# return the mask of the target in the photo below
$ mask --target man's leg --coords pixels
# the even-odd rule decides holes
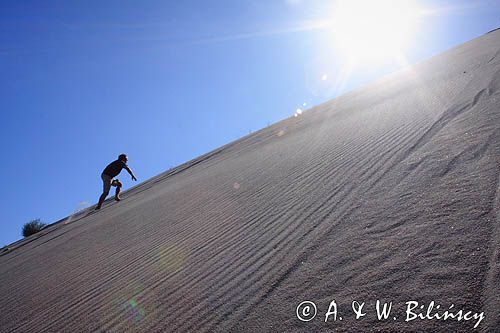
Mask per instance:
[[[109,190],[108,192],[103,192],[100,197],[99,200],[98,204],[96,208],[96,209],[100,209],[108,194],[109,194]]]
[[[109,193],[111,186],[111,181],[112,181],[111,177],[108,177],[104,175],[102,175],[101,178],[103,182],[103,192],[100,197],[99,200],[99,201],[96,207],[96,210],[101,208],[102,205],[106,198]]]
[[[121,199],[119,195],[120,191],[121,191],[122,183],[117,179],[115,180],[113,180],[112,185],[116,187],[115,194],[115,199],[116,201],[120,201]]]

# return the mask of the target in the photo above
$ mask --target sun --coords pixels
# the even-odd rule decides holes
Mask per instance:
[[[409,0],[338,0],[332,16],[332,31],[336,45],[349,59],[358,62],[376,61],[399,57],[411,43],[416,29],[421,10],[415,1]]]

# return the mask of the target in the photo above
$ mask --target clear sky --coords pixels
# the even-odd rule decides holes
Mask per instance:
[[[336,1],[314,0],[110,1],[0,1],[0,120],[1,174],[0,247],[21,238],[21,225],[35,217],[51,223],[97,201],[102,185],[99,173],[122,151],[129,155],[129,164],[141,181],[272,123],[293,115],[297,108],[306,109],[395,71],[405,64],[388,58],[358,65],[345,73],[348,57],[341,52],[331,30]],[[411,65],[485,33],[500,26],[500,3],[496,1],[415,1],[427,14],[420,16],[411,34],[405,36],[404,60]],[[370,19],[362,15],[347,18],[351,22],[368,19],[373,27],[378,24],[376,10]],[[124,171],[120,177],[126,188],[135,185]]]

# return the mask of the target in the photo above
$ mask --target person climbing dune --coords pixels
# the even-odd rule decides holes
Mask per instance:
[[[114,179],[124,168],[131,176],[133,181],[137,181],[137,179],[132,171],[127,164],[128,158],[126,154],[120,154],[117,159],[106,166],[101,175],[101,178],[103,182],[103,192],[100,197],[97,205],[95,209],[97,210],[101,208],[103,203],[108,195],[111,188],[111,186],[116,187],[115,194],[115,200],[120,201],[121,199],[119,194],[122,186],[122,184],[118,179]]]

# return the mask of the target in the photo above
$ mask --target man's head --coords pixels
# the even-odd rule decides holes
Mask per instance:
[[[127,155],[125,154],[120,154],[118,157],[118,159],[126,163],[128,160]]]

